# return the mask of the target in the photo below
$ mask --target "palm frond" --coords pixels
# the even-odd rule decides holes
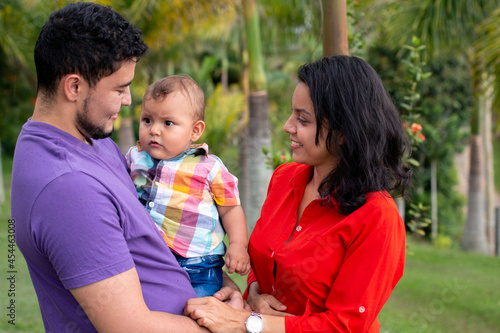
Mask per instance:
[[[500,7],[494,11],[483,21],[476,27],[476,32],[479,37],[474,44],[475,53],[481,61],[473,68],[473,74],[476,78],[483,74],[487,77],[485,81],[488,85],[486,90],[491,89],[494,96],[494,109],[500,110],[500,29],[498,28],[500,25]]]

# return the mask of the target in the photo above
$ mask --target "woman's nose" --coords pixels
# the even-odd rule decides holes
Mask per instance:
[[[292,123],[291,118],[293,117],[289,117],[288,119],[283,126],[283,130],[287,133],[293,133],[295,131],[295,127]]]

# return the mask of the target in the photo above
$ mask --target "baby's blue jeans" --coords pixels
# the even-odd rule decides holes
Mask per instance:
[[[211,296],[222,288],[223,282],[222,268],[225,263],[222,255],[212,255],[189,258],[185,258],[175,253],[173,253],[180,265],[182,269],[188,273],[191,280],[191,284],[196,292],[197,297]]]

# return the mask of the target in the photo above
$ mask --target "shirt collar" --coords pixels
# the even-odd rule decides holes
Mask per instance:
[[[305,187],[311,178],[313,170],[313,168],[314,167],[303,164],[297,164],[297,167],[291,179],[290,178],[290,183],[295,187]]]
[[[176,157],[174,158],[182,158],[190,155],[194,155],[197,156],[202,155],[207,156],[208,154],[208,145],[205,143],[201,144],[192,144],[187,150],[180,154]]]

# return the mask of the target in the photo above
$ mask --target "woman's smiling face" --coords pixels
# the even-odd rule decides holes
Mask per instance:
[[[311,97],[309,88],[304,82],[299,82],[295,89],[292,100],[292,113],[283,128],[286,133],[290,134],[291,146],[293,153],[292,157],[295,162],[313,166],[324,166],[329,168],[330,170],[334,168],[336,164],[336,158],[326,149],[326,135],[324,126],[320,131],[318,146],[315,142],[317,127],[314,106]]]

